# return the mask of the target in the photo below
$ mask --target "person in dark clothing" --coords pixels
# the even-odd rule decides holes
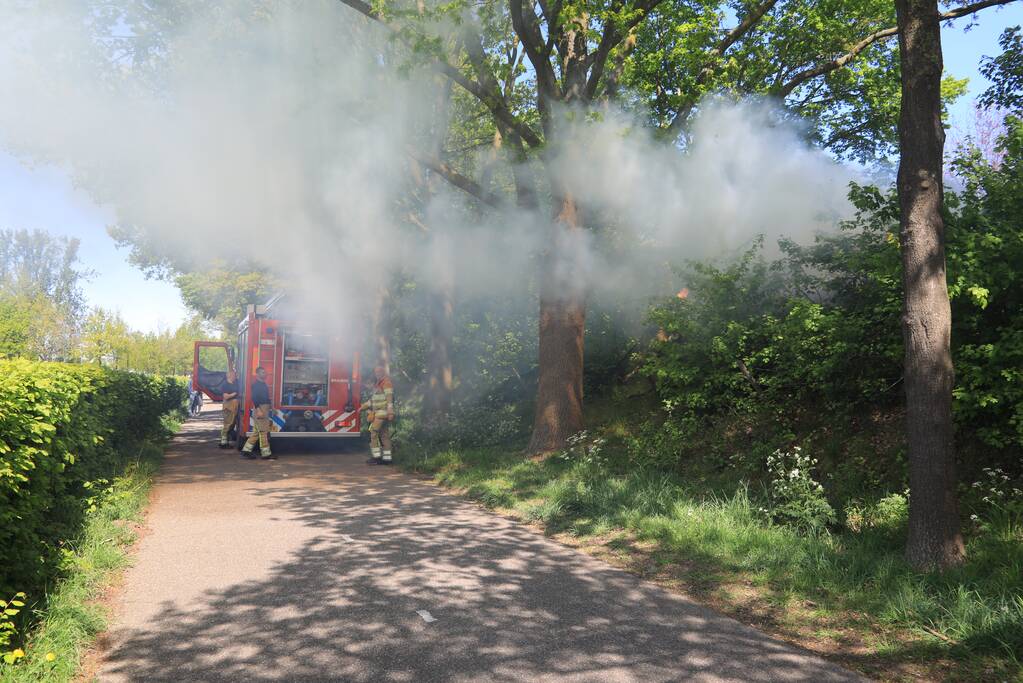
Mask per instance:
[[[236,421],[239,406],[237,377],[234,370],[231,369],[227,372],[225,381],[222,386],[222,400],[223,422],[219,446],[222,448],[228,448],[228,436]]]
[[[271,451],[269,443],[271,399],[268,386],[265,381],[266,373],[262,367],[257,367],[256,376],[251,387],[253,405],[255,406],[254,425],[254,430],[247,440],[242,451],[242,457],[250,459],[255,457],[252,452],[257,441],[259,442],[262,459],[276,459]]]

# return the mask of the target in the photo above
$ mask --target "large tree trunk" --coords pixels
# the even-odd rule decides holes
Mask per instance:
[[[583,428],[583,361],[585,314],[585,295],[577,265],[580,225],[577,203],[573,197],[566,195],[561,199],[559,212],[555,222],[555,236],[543,266],[540,302],[539,329],[539,375],[533,431],[527,451],[534,454],[545,454],[562,448],[567,438]]]
[[[905,350],[905,381],[910,481],[909,533],[906,551],[907,560],[918,569],[941,569],[960,563],[964,557],[956,497],[955,457],[951,406],[953,373],[950,345],[951,314],[945,272],[942,171],[944,134],[941,119],[940,87],[942,60],[937,0],[897,0],[901,61],[902,99],[899,129],[901,154],[898,176],[904,292],[903,323]]]
[[[453,313],[453,289],[449,278],[443,278],[441,282],[434,282],[435,289],[429,293],[430,317],[430,346],[428,358],[428,381],[425,405],[427,415],[434,424],[446,421],[450,409],[453,384],[453,375],[450,351],[450,343],[454,332]]]
[[[581,263],[584,248],[579,206],[576,198],[553,179],[556,214],[551,244],[542,264],[539,321],[539,374],[533,430],[528,449],[533,455],[543,455],[563,448],[567,438],[583,429],[583,393],[586,274],[582,272]],[[549,151],[557,148],[558,132],[550,104],[555,101],[572,106],[588,106],[586,88],[589,59],[587,54],[586,31],[588,16],[582,14],[566,24],[557,39],[562,81],[561,93],[557,93],[551,84],[541,85],[538,102]]]
[[[454,332],[454,274],[449,255],[451,244],[446,239],[442,244],[435,241],[442,238],[435,234],[430,237],[438,248],[444,246],[445,258],[435,260],[435,269],[430,278],[428,296],[430,344],[427,360],[427,384],[424,400],[424,412],[429,421],[436,425],[446,421],[451,408],[453,376],[450,348]],[[443,156],[444,127],[447,122],[453,84],[450,80],[446,80],[434,104],[433,120],[435,125],[432,134],[434,142],[433,156],[440,160]],[[421,174],[417,174],[422,192],[423,207],[427,206],[435,191],[436,176],[431,175],[428,181],[423,180]]]
[[[376,357],[373,361],[374,366],[379,365],[384,367],[389,376],[391,371],[390,362],[391,358],[390,345],[390,293],[385,285],[381,285],[377,291],[372,314],[372,319],[374,346]],[[368,373],[364,371],[363,376],[372,376],[372,367],[366,367]]]

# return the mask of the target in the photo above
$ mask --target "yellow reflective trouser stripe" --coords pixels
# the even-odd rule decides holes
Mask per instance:
[[[250,450],[258,441],[261,449],[265,451],[269,449],[268,435],[271,429],[270,422],[270,404],[263,404],[256,407],[254,411],[254,430],[246,441],[246,447]]]
[[[221,436],[221,441],[226,440],[228,434],[235,422],[238,409],[238,399],[228,399],[223,402],[223,422]]]

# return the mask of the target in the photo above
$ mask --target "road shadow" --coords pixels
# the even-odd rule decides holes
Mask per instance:
[[[219,404],[205,404],[199,416],[188,418],[166,451],[163,465],[157,479],[158,484],[185,484],[209,482],[238,481],[268,482],[280,479],[283,473],[292,476],[318,478],[326,485],[338,482],[342,469],[357,463],[363,463],[368,455],[365,440],[361,438],[338,440],[295,439],[279,438],[271,442],[278,461],[245,460],[234,445],[223,449],[218,447],[221,422],[221,410]],[[286,462],[286,471],[279,466]]]
[[[203,593],[201,609],[187,610],[166,602],[146,628],[116,634],[117,648],[106,654],[104,673],[138,681],[669,681],[853,681],[862,679],[841,669],[513,523],[391,469],[367,466],[356,456],[301,455],[271,463],[240,461],[209,446],[208,436],[185,431],[175,444],[159,483],[166,486],[193,486],[224,476],[256,501],[252,515],[287,516],[309,530],[312,536],[262,578]]]

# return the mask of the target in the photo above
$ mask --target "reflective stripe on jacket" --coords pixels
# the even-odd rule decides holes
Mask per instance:
[[[379,412],[384,413],[393,412],[393,385],[389,377],[385,377],[374,385],[373,392],[368,402],[369,408],[375,412]]]

